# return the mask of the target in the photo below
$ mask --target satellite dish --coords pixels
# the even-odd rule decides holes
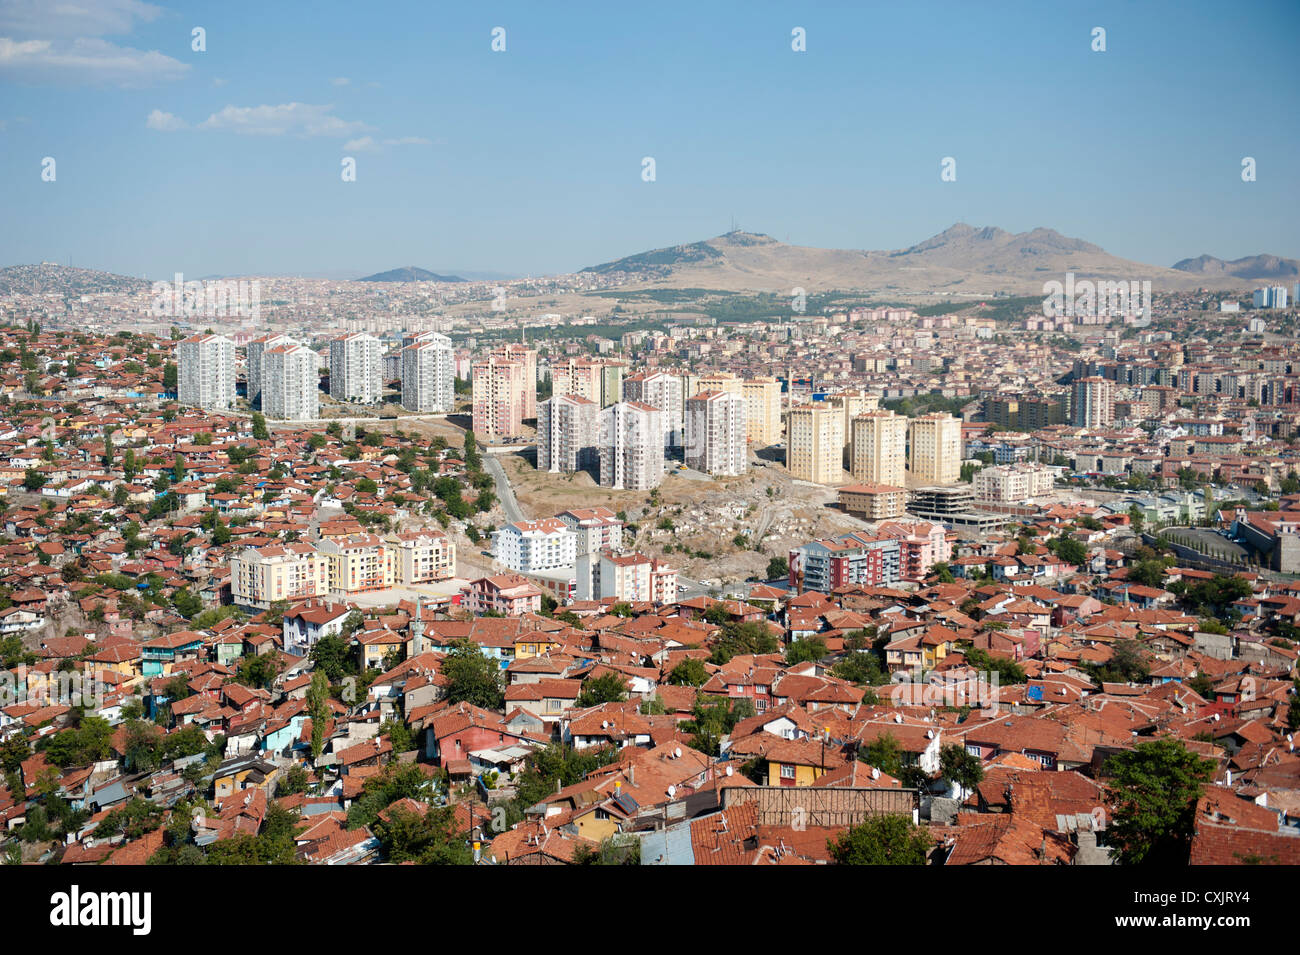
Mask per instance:
[[[927,730],[926,735],[927,739],[934,739],[934,734],[933,730]]]
[[[894,721],[896,724],[900,724],[904,721],[901,714],[895,714]]]
[[[872,767],[871,772],[871,778],[874,780],[878,780],[880,776],[880,771],[878,768]]]
[[[669,798],[674,798],[676,791],[676,787],[673,785],[669,785],[666,790],[666,793]]]
[[[682,755],[682,751],[680,747],[675,747],[673,754],[674,758],[680,758]]]
[[[728,765],[725,771],[727,777],[733,776],[733,767],[730,765]]]

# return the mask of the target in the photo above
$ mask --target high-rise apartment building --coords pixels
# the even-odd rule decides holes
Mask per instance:
[[[312,349],[299,343],[283,342],[264,351],[261,357],[262,371],[262,408],[268,418],[295,420],[311,420],[319,417],[319,383],[320,356]]]
[[[476,437],[487,440],[521,436],[527,394],[531,392],[535,400],[536,389],[525,387],[526,364],[493,354],[472,366],[472,385],[473,399],[472,426]]]
[[[606,407],[620,400],[623,377],[626,366],[623,362],[577,357],[551,363],[552,395],[578,395],[594,402],[600,407]]]
[[[376,337],[363,332],[357,332],[343,336],[330,342],[330,395],[336,400],[371,404],[380,402],[382,395],[382,345]]]
[[[680,376],[663,372],[647,372],[624,377],[622,385],[622,400],[639,402],[659,408],[664,431],[664,447],[669,448],[681,448],[684,436],[684,401],[683,382]]]
[[[843,413],[840,407],[824,402],[816,402],[791,409],[787,419],[786,465],[792,478],[824,484],[840,484],[843,476]]]
[[[180,341],[176,347],[178,398],[180,404],[199,407],[209,411],[225,411],[234,408],[236,397],[235,347],[232,341],[224,336],[207,334],[194,336]]]
[[[933,413],[911,419],[909,430],[909,469],[917,483],[929,485],[956,484],[960,478],[961,456],[961,419],[945,413]]]
[[[644,490],[656,487],[661,483],[664,472],[664,454],[662,412],[652,405],[634,401],[617,402],[599,412],[599,483],[605,487]]]
[[[597,416],[599,409],[595,402],[587,398],[574,395],[562,395],[539,402],[537,418],[537,466],[539,470],[557,473],[572,473],[582,470],[596,472],[599,466]]]
[[[1073,383],[1072,402],[1072,423],[1078,427],[1098,428],[1106,427],[1112,424],[1114,419],[1114,383],[1108,379],[1098,376],[1090,376],[1077,380]]]
[[[521,366],[521,415],[524,420],[531,420],[537,418],[537,382],[538,378],[537,363],[537,351],[520,343],[505,343],[497,348],[492,354],[504,360],[518,362]]]
[[[742,381],[741,392],[746,401],[747,427],[747,440],[758,447],[766,447],[780,442],[782,433],[781,413],[782,409],[781,383],[773,377],[761,377]]]
[[[702,391],[686,401],[685,424],[685,461],[688,466],[711,475],[726,476],[743,474],[747,470],[746,417],[746,402],[739,392]]]
[[[446,413],[453,410],[455,398],[453,361],[454,352],[451,340],[441,333],[427,332],[401,350],[401,407],[413,412]]]
[[[272,333],[250,341],[246,348],[246,378],[247,382],[246,395],[251,407],[261,408],[260,400],[262,376],[262,357],[266,350],[292,341],[287,335]]]
[[[879,406],[879,396],[873,393],[862,391],[844,391],[826,396],[826,401],[840,408],[843,414],[844,460],[844,467],[850,470],[852,466],[851,450],[852,444],[852,421],[858,415],[877,410]]]
[[[1284,286],[1270,286],[1255,290],[1253,294],[1253,304],[1254,308],[1273,309],[1283,309],[1288,307],[1288,289]]]
[[[876,410],[855,416],[852,421],[851,448],[851,471],[855,480],[864,484],[905,487],[907,425],[908,419],[889,411]]]

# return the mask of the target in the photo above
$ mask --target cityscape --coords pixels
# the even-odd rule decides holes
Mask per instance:
[[[718,222],[706,191],[670,182],[694,161],[647,141],[627,144],[618,187],[588,170],[592,193],[547,239],[524,207],[514,237],[506,199],[457,244],[430,218],[422,183],[455,167],[465,144],[379,113],[355,123],[367,68],[388,91],[412,65],[321,51],[315,65],[339,106],[202,107],[247,96],[246,62],[219,51],[245,28],[183,7],[105,0],[64,10],[0,0],[0,125],[7,235],[0,247],[0,852],[10,865],[817,865],[1185,867],[1300,864],[1300,433],[1300,138],[1291,128],[1196,163],[1206,219],[1186,218],[1187,182],[1116,226],[1056,185],[1057,202],[981,174],[980,140],[961,135],[856,234],[828,208],[785,213],[741,172],[719,191],[735,212]],[[1069,71],[1130,70],[1150,15],[1103,5],[1096,22],[1037,12]],[[516,18],[459,11],[441,43],[512,73],[466,98],[527,81],[541,29],[523,8]],[[148,227],[116,154],[147,134],[160,196],[177,176],[222,208]],[[776,24],[766,58],[840,57],[835,13],[762,6],[730,44]],[[275,185],[238,197],[256,155],[272,166],[323,148],[327,166],[313,214],[280,212]],[[131,132],[107,134],[98,168],[40,125],[78,94]],[[1195,4],[1186,31],[1221,30],[1231,48],[1300,25],[1288,4],[1257,3],[1249,29],[1213,4]],[[1295,115],[1300,66],[1255,63],[1276,103]],[[409,212],[363,185],[382,168],[412,189]],[[776,146],[789,189],[821,166]],[[213,161],[174,159],[185,137],[203,137]],[[262,97],[301,95],[277,66]],[[561,182],[547,160],[536,170],[538,202]],[[604,213],[612,222],[596,243],[585,222]],[[660,26],[628,49],[659,48]],[[375,231],[357,226],[372,201]]]

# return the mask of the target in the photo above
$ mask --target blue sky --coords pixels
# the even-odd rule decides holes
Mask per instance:
[[[0,265],[49,259],[132,274],[359,273],[399,266],[536,274],[572,270],[638,251],[718,235],[731,223],[803,245],[873,249],[906,247],[959,221],[1020,231],[1043,225],[1096,243],[1119,255],[1163,266],[1203,252],[1229,258],[1264,252],[1300,257],[1300,57],[1300,2],[1168,3],[535,3],[145,3],[140,0],[0,0]],[[940,182],[940,161],[957,159],[957,182]],[[339,178],[344,155],[357,161],[356,182]],[[1257,182],[1240,179],[1244,156],[1257,160]],[[791,50],[792,28],[806,29],[807,52]],[[1106,53],[1090,49],[1095,26],[1106,28]],[[506,28],[506,51],[493,53],[491,30]],[[41,161],[55,158],[57,180],[41,181]],[[206,30],[206,52],[190,49],[195,26]],[[656,159],[656,181],[640,178],[645,155]]]

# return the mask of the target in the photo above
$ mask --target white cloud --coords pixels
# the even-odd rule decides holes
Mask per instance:
[[[162,8],[139,0],[0,0],[0,33],[43,38],[56,37],[85,37],[131,33],[136,21],[151,22],[163,13]]]
[[[342,145],[342,150],[349,152],[369,152],[378,151],[383,147],[387,147],[411,145],[433,145],[427,138],[410,136],[406,137],[389,138],[377,141],[371,136],[367,135],[350,140]]]
[[[369,129],[365,123],[345,120],[330,113],[334,105],[314,105],[294,102],[272,106],[240,107],[229,105],[199,124],[198,128],[224,130],[250,135],[350,136]]]
[[[345,77],[336,77],[331,80],[332,85],[337,86],[348,86],[351,82],[349,78]]]
[[[142,51],[95,38],[79,38],[67,44],[38,39],[20,41],[0,36],[0,73],[22,81],[82,84],[107,84],[135,87],[182,78],[192,67],[157,51]]]
[[[148,128],[161,131],[173,131],[188,128],[188,124],[183,120],[170,113],[155,109],[149,114],[146,124]]]
[[[212,85],[218,88],[223,87],[227,85],[228,81],[227,79],[218,77],[212,80]]]

